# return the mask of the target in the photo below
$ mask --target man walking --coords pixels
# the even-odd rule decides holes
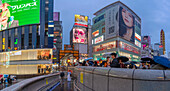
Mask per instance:
[[[110,65],[111,66],[109,67],[120,68],[120,66],[118,60],[116,58],[117,54],[116,53],[112,53],[110,54],[112,59],[113,59]]]

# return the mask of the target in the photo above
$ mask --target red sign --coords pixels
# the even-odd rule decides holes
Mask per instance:
[[[120,47],[121,48],[128,51],[138,54],[141,52],[136,48],[129,45],[125,43],[121,42]]]
[[[73,24],[75,25],[87,27],[89,26],[87,25],[77,23]]]

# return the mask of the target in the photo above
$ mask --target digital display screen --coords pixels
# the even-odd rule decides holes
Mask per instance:
[[[73,28],[73,43],[87,43],[87,32],[86,28],[82,28],[76,27],[77,28]]]
[[[39,24],[40,22],[40,0],[0,0],[0,31],[10,28],[11,28],[24,25],[35,24]]]
[[[87,25],[88,23],[88,17],[87,16],[79,15],[75,15],[75,23]]]

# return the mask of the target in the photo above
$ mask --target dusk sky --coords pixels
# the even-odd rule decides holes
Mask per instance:
[[[141,27],[142,35],[150,35],[151,37],[151,43],[153,44],[157,42],[160,42],[160,33],[161,29],[163,29],[165,33],[166,51],[169,52],[170,48],[170,41],[167,39],[170,39],[170,7],[170,1],[168,0],[120,0],[122,2],[128,6],[130,8],[140,17],[142,22]],[[119,0],[116,0],[54,0],[54,7],[55,7],[54,11],[56,12],[60,12],[60,15],[63,27],[63,44],[69,44],[70,36],[69,38],[70,30],[72,29],[74,22],[74,16],[75,14],[79,14],[87,16],[91,19],[95,16],[93,14],[97,11],[106,6],[117,1]]]

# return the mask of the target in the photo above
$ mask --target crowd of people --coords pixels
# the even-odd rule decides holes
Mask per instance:
[[[110,55],[111,57],[108,56],[106,59],[106,60],[99,59],[101,60],[97,61],[92,61],[88,60],[81,62],[76,63],[78,64],[74,64],[74,66],[86,66],[101,67],[105,67],[118,68],[122,68],[137,69],[163,69],[163,70],[167,68],[165,67],[164,67],[161,65],[156,63],[152,63],[148,61],[134,62],[136,61],[128,61],[128,63],[126,59],[126,62],[124,59],[118,58],[117,59],[117,54],[115,53],[111,53]]]

